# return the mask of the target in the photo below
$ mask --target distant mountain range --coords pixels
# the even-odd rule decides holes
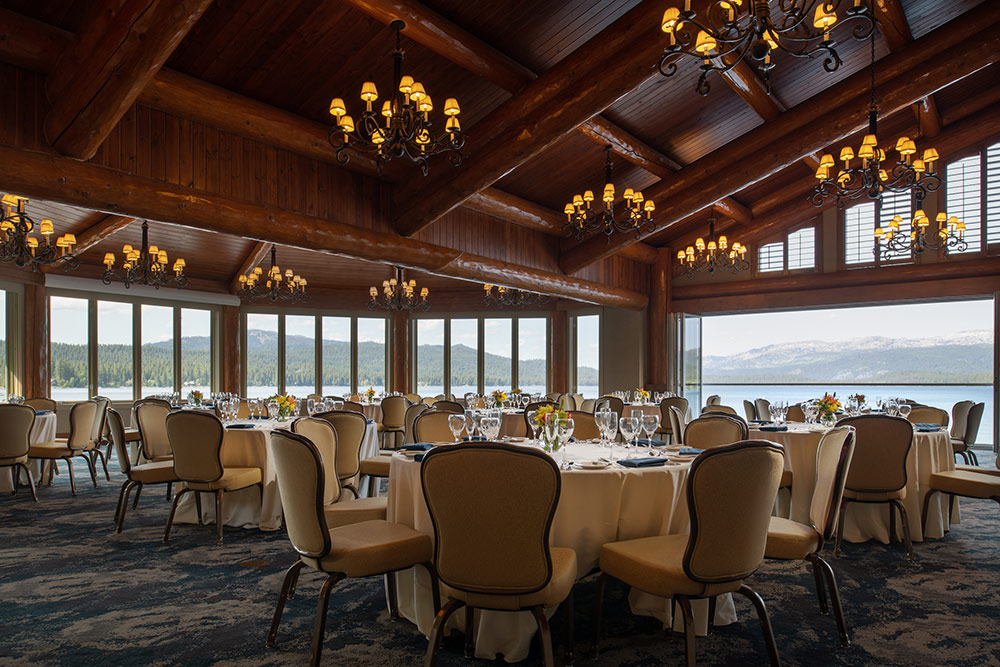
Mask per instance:
[[[902,384],[913,383],[943,383],[972,384],[992,382],[993,333],[987,330],[963,332],[947,337],[911,338],[861,337],[842,342],[808,341],[771,345],[732,355],[704,357],[702,371],[704,384],[761,383],[836,383],[841,384],[874,383]]]

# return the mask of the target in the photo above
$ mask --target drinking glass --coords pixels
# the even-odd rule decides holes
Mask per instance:
[[[898,405],[894,399],[888,399],[885,404],[885,411],[888,416],[898,416]]]
[[[279,409],[277,401],[273,400],[268,401],[267,406],[268,415],[271,420],[276,420],[278,415]]]
[[[907,420],[911,412],[912,408],[908,403],[900,403],[898,407],[899,416]]]
[[[560,448],[561,454],[561,467],[568,470],[569,464],[566,452],[569,441],[575,429],[575,421],[570,417],[557,420],[558,432],[558,436],[561,444]]]
[[[307,412],[309,416],[313,416],[317,411],[317,401],[313,398],[307,398]]]
[[[632,458],[633,455],[631,450],[634,445],[633,441],[635,438],[639,429],[639,419],[634,417],[621,417],[619,420],[619,428],[624,439],[626,448],[628,451],[626,458]]]
[[[525,409],[531,402],[531,396],[527,394],[521,396],[521,399],[522,405]]]
[[[537,414],[537,410],[531,410],[527,412],[527,418],[529,426],[531,430],[532,438],[533,443],[537,444],[538,436],[539,425],[536,421]]]
[[[609,450],[609,459],[612,463],[614,460],[614,451],[615,439],[617,438],[619,430],[619,422],[618,413],[614,411],[608,410],[606,418],[606,426]]]
[[[461,433],[465,428],[466,422],[466,418],[464,414],[456,414],[458,413],[449,415],[448,420],[448,424],[449,428],[453,434],[455,441],[461,440]]]
[[[479,421],[480,430],[488,441],[495,441],[499,435],[500,427],[500,419],[490,416],[488,417],[481,417]]]
[[[809,404],[804,410],[806,417],[806,421],[811,424],[814,423],[818,415],[818,408],[814,405]]]
[[[642,418],[642,428],[645,432],[648,440],[650,441],[648,444],[652,447],[652,440],[654,435],[660,424],[660,418],[659,414],[649,412],[651,413],[645,413]]]

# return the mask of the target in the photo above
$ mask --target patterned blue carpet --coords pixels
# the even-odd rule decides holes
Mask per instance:
[[[275,650],[265,649],[264,642],[283,572],[295,560],[284,534],[226,528],[225,547],[214,547],[214,527],[176,526],[169,546],[160,542],[169,507],[162,488],[148,487],[137,511],[130,511],[122,535],[114,534],[112,517],[122,477],[113,463],[112,482],[101,480],[94,490],[82,462],[77,462],[78,497],[72,498],[65,470],[52,487],[42,487],[37,506],[25,488],[16,497],[0,496],[0,622],[4,629],[0,649],[0,665],[299,665],[307,663],[319,576],[303,574],[296,597],[288,602]],[[833,619],[818,612],[811,571],[801,563],[767,563],[749,582],[767,601],[782,659],[788,665],[1000,665],[1000,597],[1000,512],[995,502],[962,500],[963,522],[942,539],[916,545],[916,563],[905,563],[902,545],[847,545],[843,558],[828,556],[839,579],[854,645],[841,649]],[[323,657],[323,664],[390,665],[418,664],[427,642],[410,622],[389,620],[380,578],[342,582],[332,594]],[[577,664],[648,665],[683,662],[683,638],[666,634],[655,620],[630,615],[623,585],[609,585],[605,606],[605,628],[600,661],[592,662],[587,650],[592,627],[593,579],[576,586]],[[703,665],[767,664],[766,652],[752,608],[742,597],[736,600],[740,621],[697,641],[698,662]],[[441,665],[485,663],[463,659],[461,636],[447,638],[439,659]],[[551,621],[559,661],[566,627],[563,608]],[[525,665],[541,664],[537,645]]]

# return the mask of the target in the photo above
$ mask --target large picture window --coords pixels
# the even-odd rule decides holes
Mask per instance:
[[[484,358],[484,391],[488,393],[498,389],[507,390],[512,389],[512,318],[491,318],[484,321],[484,339],[486,347]]]
[[[97,393],[113,400],[133,400],[134,363],[133,355],[133,307],[129,303],[97,301],[97,354],[98,362]]]
[[[419,319],[416,323],[416,391],[422,396],[433,396],[444,393],[444,319]]]
[[[599,388],[600,346],[600,315],[595,315],[576,316],[575,337],[575,357],[576,361],[575,374],[575,387],[577,392],[582,394],[586,398],[597,398],[600,394]]]
[[[322,317],[322,394],[340,396],[351,393],[351,319],[347,317]]]
[[[142,373],[141,396],[168,393],[172,392],[174,387],[174,346],[173,342],[174,324],[174,308],[144,304],[140,307],[141,317],[141,333]]]
[[[314,393],[316,381],[315,317],[309,316],[287,315],[285,319],[285,371],[284,380],[286,393],[302,397]]]
[[[53,296],[49,298],[50,321],[50,397],[58,401],[70,401],[85,400],[90,396],[89,385],[89,331],[88,300],[84,299]]]
[[[371,388],[378,392],[385,392],[388,385],[386,379],[386,332],[387,320],[383,318],[357,318],[357,329],[358,379],[357,386],[359,392]]]
[[[278,358],[279,343],[278,336],[278,314],[247,313],[246,318],[246,395],[251,398],[272,396],[278,392],[279,369]]]
[[[207,396],[211,389],[212,371],[212,335],[211,310],[182,308],[180,313],[181,323],[181,338],[179,345],[181,360],[181,368],[180,389],[185,396],[193,390],[198,390]]]
[[[517,365],[519,387],[523,392],[534,393],[546,393],[548,384],[547,379],[547,359],[548,331],[547,318],[518,318],[517,323],[518,328]]]
[[[457,397],[461,397],[468,393],[478,393],[479,381],[478,363],[479,333],[479,319],[455,319],[450,322],[451,329],[450,380],[450,391]]]

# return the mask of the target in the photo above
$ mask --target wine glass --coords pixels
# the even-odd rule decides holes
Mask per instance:
[[[308,398],[306,406],[307,408],[307,412],[309,416],[313,416],[317,411],[317,401],[313,398]]]
[[[499,435],[500,427],[500,419],[492,416],[481,417],[479,421],[480,430],[488,441],[495,441]]]
[[[614,451],[615,439],[617,438],[619,430],[619,422],[618,413],[607,409],[606,424],[606,428],[608,440],[609,452],[609,457],[610,461],[614,462]]]
[[[642,427],[646,434],[649,446],[652,446],[652,440],[654,435],[660,424],[660,416],[656,413],[651,412],[649,413],[645,413],[642,418]]]
[[[450,414],[448,418],[448,425],[454,437],[455,442],[461,440],[461,433],[465,428],[466,422],[466,418],[464,414],[459,414]]]
[[[536,421],[537,414],[537,410],[531,410],[527,412],[527,418],[528,424],[531,430],[533,442],[537,443],[538,435],[539,425]]]
[[[898,410],[899,416],[907,420],[912,410],[912,406],[907,403],[902,403],[898,405]]]
[[[522,407],[527,408],[527,407],[531,402],[531,396],[527,394],[522,394],[521,399]]]
[[[272,399],[267,402],[267,407],[268,415],[271,420],[276,420],[279,412],[279,407],[277,401]]]
[[[634,445],[633,441],[635,438],[639,429],[639,420],[635,417],[621,417],[619,420],[619,428],[625,442],[626,447],[629,451],[626,458],[632,458],[632,454],[631,449]]]
[[[561,468],[566,469],[569,467],[569,463],[566,452],[570,439],[575,429],[575,421],[570,417],[557,419],[558,436],[561,444],[560,448],[561,452]]]

